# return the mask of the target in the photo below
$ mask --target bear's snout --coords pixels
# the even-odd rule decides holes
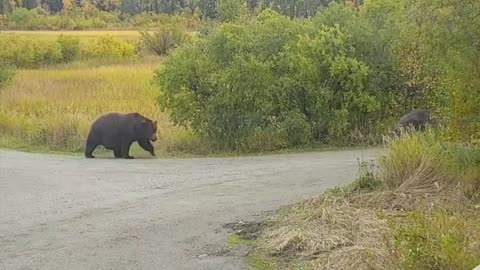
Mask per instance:
[[[157,138],[156,134],[154,134],[152,135],[150,140],[154,142],[158,139]]]

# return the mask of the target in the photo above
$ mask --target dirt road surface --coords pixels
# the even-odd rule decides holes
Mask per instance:
[[[96,270],[151,269],[159,270],[208,269],[248,269],[244,248],[231,246],[226,241],[229,231],[221,227],[226,223],[257,220],[281,206],[300,200],[305,196],[316,194],[326,189],[345,184],[353,180],[358,169],[357,158],[374,159],[378,150],[370,149],[233,158],[171,159],[144,159],[126,160],[104,159],[85,159],[81,157],[24,153],[0,150],[0,269]]]

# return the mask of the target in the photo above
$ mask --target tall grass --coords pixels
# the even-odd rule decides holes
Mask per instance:
[[[0,93],[0,145],[6,147],[20,146],[25,147],[40,147],[52,150],[71,151],[81,151],[91,123],[101,114],[112,111],[121,112],[138,112],[159,122],[160,139],[156,146],[165,150],[171,148],[180,140],[188,141],[194,139],[184,130],[176,129],[172,127],[166,114],[161,112],[156,102],[157,92],[150,83],[157,62],[144,64],[139,63],[94,67],[84,67],[78,68],[65,66],[61,68],[37,70],[20,70],[11,84]]]
[[[387,156],[380,160],[383,179],[387,187],[391,189],[400,191],[417,189],[426,191],[456,186],[460,186],[469,198],[478,197],[480,193],[480,145],[450,143],[444,140],[440,131],[428,130],[426,132],[420,133],[408,133],[403,136],[388,138],[386,141],[389,151]]]
[[[448,176],[445,168],[448,167],[448,161],[445,156],[443,144],[439,134],[432,130],[422,133],[407,133],[399,137],[390,137],[386,139],[386,143],[389,148],[389,152],[387,156],[380,161],[383,174],[383,179],[388,187],[391,189],[405,190],[415,188],[419,189],[431,187],[435,183],[439,184],[444,182]]]
[[[387,153],[380,161],[378,169],[373,163],[360,162],[357,180],[346,187],[333,190],[286,208],[275,215],[259,240],[257,249],[254,254],[266,254],[267,258],[284,265],[283,269],[398,269],[406,270],[421,269],[471,269],[480,264],[480,214],[478,210],[480,187],[480,146],[450,143],[443,140],[442,132],[431,130],[424,132],[411,132],[386,139]]]
[[[419,211],[415,211],[407,215],[406,221],[402,222],[392,222],[390,226],[394,228],[394,236],[396,240],[396,248],[399,254],[398,263],[400,269],[442,269],[447,270],[468,269],[472,269],[480,263],[480,238],[478,232],[480,228],[478,215],[451,213],[441,210],[436,210],[431,212]]]

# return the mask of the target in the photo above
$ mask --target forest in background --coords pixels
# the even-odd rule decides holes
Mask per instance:
[[[245,2],[228,0],[80,0],[0,0],[0,27],[11,29],[48,30],[71,29],[76,30],[114,28],[126,28],[157,27],[167,23],[181,23],[190,28],[195,28],[200,20],[215,20],[222,19],[222,13],[238,13],[237,9],[244,9],[252,16],[267,8],[271,8],[292,18],[305,18],[314,16],[319,8],[327,6],[333,0],[295,0],[291,1],[283,0],[249,0]],[[344,3],[357,7],[362,4],[363,0],[337,0],[337,2]]]

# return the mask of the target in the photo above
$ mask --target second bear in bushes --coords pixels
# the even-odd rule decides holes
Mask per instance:
[[[97,146],[101,145],[110,150],[113,150],[115,158],[134,159],[129,154],[130,146],[136,141],[143,149],[147,151],[153,156],[155,157],[154,148],[150,141],[157,141],[157,123],[137,113],[129,113],[125,114],[117,113],[108,113],[98,118],[92,125],[87,139],[85,153],[85,158],[94,158],[93,152]]]

